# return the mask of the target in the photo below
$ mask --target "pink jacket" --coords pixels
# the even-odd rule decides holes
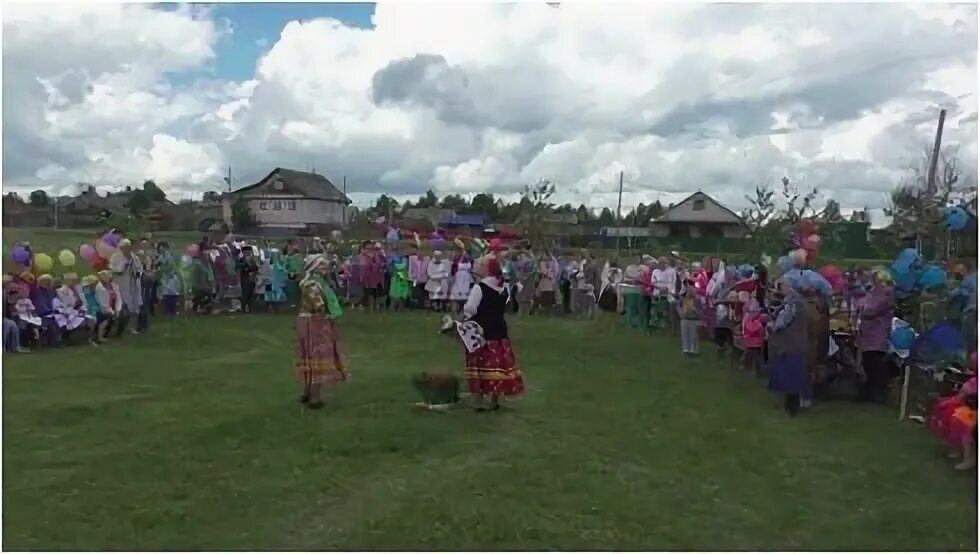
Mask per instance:
[[[409,274],[409,280],[415,283],[426,283],[428,279],[428,275],[427,271],[429,262],[428,258],[417,255],[413,255],[409,257],[409,266],[408,270]]]
[[[765,317],[761,314],[746,314],[742,321],[742,339],[745,348],[762,348],[765,341]]]

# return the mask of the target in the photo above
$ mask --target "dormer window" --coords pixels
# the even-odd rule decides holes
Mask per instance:
[[[705,209],[705,200],[703,199],[695,199],[693,202],[693,210],[696,211],[701,211]]]

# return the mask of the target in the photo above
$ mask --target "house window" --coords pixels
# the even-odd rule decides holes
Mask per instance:
[[[693,210],[696,211],[700,211],[705,209],[705,200],[703,199],[695,199],[693,202]]]
[[[289,201],[288,204],[288,209],[292,211],[295,211],[296,209],[296,201]]]
[[[267,202],[260,202],[259,205],[259,209],[262,210],[266,210],[268,209],[268,205]]]
[[[283,209],[283,203],[284,202],[276,200],[278,201],[273,201],[273,210],[274,210],[278,211]]]

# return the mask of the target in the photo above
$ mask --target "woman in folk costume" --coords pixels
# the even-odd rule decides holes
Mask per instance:
[[[400,311],[406,307],[412,292],[412,288],[408,277],[408,261],[406,257],[399,256],[394,260],[389,288],[389,297],[391,301],[391,306],[393,310]]]
[[[120,288],[113,280],[113,271],[103,270],[96,274],[99,282],[96,286],[96,296],[99,306],[99,311],[97,318],[98,337],[100,341],[104,341],[111,333],[113,325],[117,326],[116,337],[121,336],[126,328],[128,323],[129,313],[126,309]]]
[[[800,294],[784,281],[780,281],[771,306],[773,307],[773,318],[767,325],[768,344],[770,361],[769,366],[769,389],[784,395],[786,412],[794,416],[811,395],[806,361],[808,341],[808,321],[805,304]]]
[[[322,408],[322,393],[324,388],[348,379],[348,373],[341,354],[336,321],[343,313],[340,303],[326,279],[329,264],[324,256],[316,255],[308,260],[304,267],[305,276],[300,285],[300,309],[296,322],[296,349],[295,374],[304,389],[299,401],[311,409]]]
[[[432,259],[427,268],[428,278],[426,289],[429,293],[430,302],[436,311],[444,311],[445,303],[449,296],[450,284],[451,264],[449,260],[445,259],[441,251],[435,251]]]
[[[872,288],[858,303],[857,309],[859,325],[858,346],[861,357],[861,365],[865,378],[859,389],[859,400],[882,403],[886,401],[887,389],[890,379],[889,367],[886,355],[889,349],[895,303],[893,289],[891,285],[891,275],[885,270],[876,270],[872,276]]]
[[[509,336],[505,317],[507,298],[504,289],[503,273],[499,261],[490,255],[481,259],[477,264],[477,273],[481,278],[471,290],[463,309],[464,315],[482,328],[485,345],[473,352],[465,351],[466,369],[465,374],[469,389],[476,399],[478,411],[498,409],[500,396],[509,397],[522,394],[524,390],[523,378],[515,357]],[[484,403],[489,397],[489,405]]]
[[[546,313],[551,313],[556,303],[556,283],[558,276],[558,267],[553,257],[549,254],[543,254],[538,265],[538,274],[534,311],[542,310]]]
[[[81,327],[89,330],[89,341],[92,345],[97,346],[96,335],[92,332],[95,328],[95,315],[89,314],[83,292],[78,284],[77,273],[66,273],[63,285],[57,289],[57,299],[60,306],[56,306],[56,311],[61,315],[55,317],[61,327],[71,332]]]
[[[462,311],[462,306],[469,297],[470,289],[473,285],[472,269],[472,265],[467,257],[461,254],[456,259],[453,264],[453,277],[450,291],[449,298],[453,305],[453,311]]]
[[[135,325],[131,332],[136,335],[147,329],[148,323],[148,316],[142,309],[143,302],[141,278],[143,270],[141,260],[138,256],[133,255],[131,242],[127,239],[123,239],[119,242],[118,249],[112,256],[109,262],[109,268],[114,274],[114,282],[118,287],[121,295],[124,308],[128,313],[137,316]]]
[[[31,297],[36,313],[42,320],[43,335],[47,344],[51,346],[59,345],[67,328],[63,325],[64,321],[59,321],[58,309],[60,305],[54,287],[54,278],[48,274],[42,274],[37,279]]]

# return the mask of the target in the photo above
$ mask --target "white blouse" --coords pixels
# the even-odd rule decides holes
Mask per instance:
[[[482,288],[476,283],[470,290],[469,295],[463,308],[463,313],[469,318],[473,317],[477,312],[479,306],[482,300]],[[498,279],[494,277],[484,277],[479,282],[485,284],[494,290],[501,293],[503,292],[503,288]]]

